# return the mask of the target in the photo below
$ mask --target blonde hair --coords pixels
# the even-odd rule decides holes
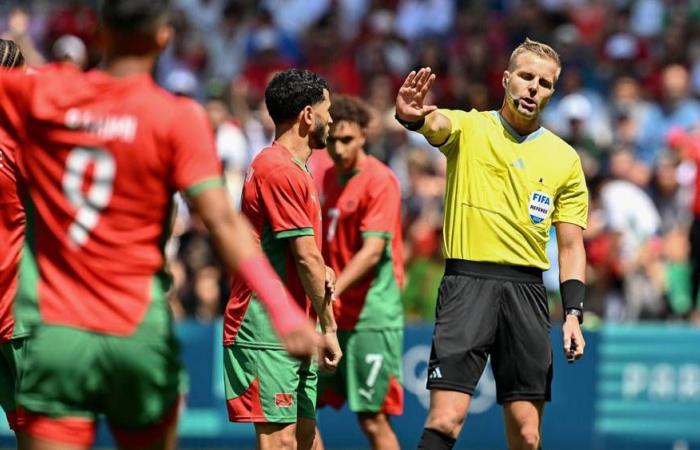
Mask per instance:
[[[511,71],[515,66],[515,62],[518,56],[523,53],[529,52],[544,58],[549,59],[555,62],[560,69],[561,67],[561,63],[559,55],[553,48],[546,44],[526,38],[527,39],[512,51],[508,64],[508,70]]]

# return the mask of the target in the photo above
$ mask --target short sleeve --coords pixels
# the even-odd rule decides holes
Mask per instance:
[[[183,99],[171,133],[171,140],[173,159],[173,182],[176,188],[191,197],[210,187],[223,186],[222,167],[216,153],[214,138],[214,134],[204,111],[201,107],[192,101]]]
[[[368,190],[368,202],[363,216],[360,223],[360,231],[363,236],[375,236],[390,239],[395,229],[395,224],[400,220],[401,208],[400,190],[398,182],[392,175],[386,174],[383,179],[371,184],[371,189]]]
[[[450,120],[451,124],[451,131],[449,137],[443,144],[438,147],[443,154],[447,155],[459,147],[460,137],[461,135],[470,131],[472,121],[475,110],[469,112],[458,110],[439,109],[438,112],[442,114]]]
[[[29,102],[32,97],[33,83],[36,77],[17,70],[0,73],[0,125],[12,139],[19,142],[21,138],[22,132],[26,127],[25,121],[28,116]]]
[[[305,235],[313,235],[313,223],[310,212],[307,207],[307,198],[309,194],[309,185],[304,179],[299,169],[288,167],[276,171],[267,176],[260,185],[261,194],[272,230],[276,238],[286,238]]]
[[[588,203],[589,197],[584,175],[580,160],[576,157],[570,175],[555,201],[555,209],[553,217],[553,222],[564,222],[578,225],[585,229],[587,225],[588,207]]]

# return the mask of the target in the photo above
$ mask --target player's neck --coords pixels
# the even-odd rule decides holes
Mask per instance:
[[[104,61],[101,65],[101,69],[113,77],[122,78],[142,74],[149,74],[152,72],[155,62],[155,58],[150,55],[134,55],[132,56],[119,56],[112,57],[106,56]]]
[[[501,116],[516,132],[522,136],[528,135],[540,128],[539,116],[529,120],[515,113],[504,104],[499,112]]]
[[[304,163],[306,163],[312,152],[307,139],[305,139],[299,136],[290,129],[290,130],[276,136],[275,141],[287,148],[293,155],[297,159]]]

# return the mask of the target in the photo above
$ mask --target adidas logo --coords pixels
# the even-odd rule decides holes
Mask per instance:
[[[511,162],[511,166],[516,168],[523,169],[525,168],[525,165],[522,159],[523,158],[518,158],[517,160],[512,163]]]
[[[435,367],[437,368],[431,368],[429,371],[428,379],[441,379],[442,377],[442,375],[439,367]]]

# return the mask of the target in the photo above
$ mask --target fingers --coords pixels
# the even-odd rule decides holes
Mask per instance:
[[[433,85],[436,78],[435,74],[430,74],[430,70],[428,67],[428,77],[422,84],[418,84],[419,88],[418,92],[415,97],[417,102],[421,103]]]
[[[416,76],[416,71],[411,71],[406,78],[401,88],[410,88]]]

